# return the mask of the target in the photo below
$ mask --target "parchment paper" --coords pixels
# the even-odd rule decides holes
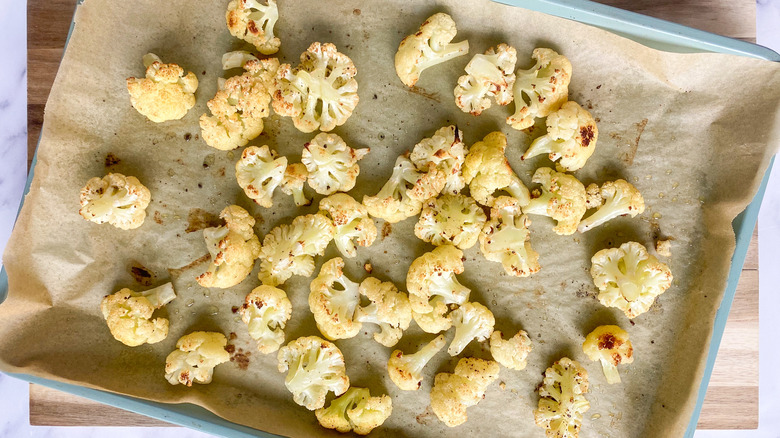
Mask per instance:
[[[343,350],[351,383],[393,397],[393,414],[375,436],[544,436],[532,421],[543,370],[564,354],[582,362],[590,372],[590,404],[582,430],[582,437],[681,437],[690,418],[703,368],[715,313],[721,300],[734,244],[731,221],[751,199],[779,141],[780,68],[769,62],[718,54],[679,55],[659,52],[589,26],[487,1],[280,1],[281,60],[293,63],[312,41],[332,42],[356,62],[361,102],[351,119],[335,131],[355,147],[371,147],[352,195],[374,194],[389,177],[395,157],[445,124],[458,123],[469,146],[494,129],[509,135],[508,159],[526,184],[537,167],[551,164],[545,156],[522,163],[519,158],[532,138],[503,123],[513,107],[493,107],[478,118],[460,112],[451,92],[470,57],[504,41],[518,48],[519,67],[528,68],[533,47],[551,47],[568,56],[573,65],[571,96],[597,116],[600,135],[595,154],[578,176],[585,184],[623,177],[642,191],[648,208],[639,218],[621,218],[586,234],[563,237],[551,233],[552,220],[533,216],[532,244],[539,253],[543,271],[527,279],[509,278],[498,263],[486,262],[476,246],[468,251],[462,282],[472,288],[471,300],[484,303],[496,314],[496,328],[510,335],[522,327],[535,344],[526,371],[500,370],[505,387],[493,383],[481,404],[468,409],[469,422],[450,430],[427,407],[434,372],[451,372],[457,360],[442,352],[429,364],[421,391],[401,392],[388,379],[385,366],[390,351],[372,340],[369,326],[353,339],[335,342]],[[196,403],[231,421],[288,436],[336,435],[319,427],[314,415],[293,402],[276,367],[276,356],[257,353],[242,321],[231,311],[258,282],[255,271],[242,284],[229,290],[206,290],[193,281],[204,269],[207,251],[198,222],[209,222],[226,206],[236,202],[256,215],[258,236],[299,214],[315,212],[319,195],[312,206],[296,210],[291,198],[277,192],[274,209],[263,209],[249,202],[234,180],[234,164],[241,152],[217,152],[200,139],[197,121],[216,90],[222,52],[247,46],[229,36],[224,21],[225,2],[88,0],[78,9],[75,28],[49,99],[33,182],[4,258],[10,285],[10,298],[0,306],[0,368],[169,403]],[[633,240],[650,246],[656,237],[673,237],[671,265],[675,283],[648,312],[630,323],[619,311],[600,306],[588,270],[595,251]],[[98,308],[102,297],[125,286],[141,290],[172,280],[179,295],[162,313],[171,319],[169,338],[158,344],[129,348],[112,339]],[[141,56],[149,51],[198,74],[197,106],[181,120],[154,125],[131,108],[124,78],[143,74]],[[112,171],[137,176],[153,193],[147,220],[139,230],[126,231],[84,221],[78,214],[79,190],[89,178]],[[469,38],[471,55],[427,70],[413,92],[394,75],[393,56],[400,40],[436,11],[450,12],[458,24],[458,40]],[[182,334],[204,329],[236,334],[234,361],[219,366],[210,385],[170,386],[163,377],[164,360]],[[347,263],[347,274],[357,281],[367,276],[362,264],[371,262],[375,276],[403,287],[410,260],[433,248],[413,236],[414,218],[390,227],[377,220],[382,237]],[[607,386],[599,364],[588,361],[580,347],[585,335],[599,324],[616,323],[629,331],[636,353],[634,364],[620,367],[623,384]],[[264,135],[249,144],[267,144],[296,162],[304,143],[315,135],[296,132],[290,121],[274,115],[267,119]],[[294,277],[283,286],[295,306],[286,339],[318,334],[306,302],[310,278]],[[396,348],[410,351],[432,338],[413,325]],[[490,357],[486,343],[471,343],[462,356]],[[332,245],[317,264],[337,255]]]

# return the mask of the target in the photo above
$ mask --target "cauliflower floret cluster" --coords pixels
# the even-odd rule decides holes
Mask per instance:
[[[413,163],[405,156],[399,156],[395,163],[392,174],[389,179],[375,196],[364,196],[363,203],[371,216],[383,219],[390,223],[395,223],[420,213],[423,201],[438,194],[435,187],[441,185],[432,183],[431,177],[437,174],[434,172],[422,173],[416,169]],[[435,165],[430,163],[431,169]]]
[[[347,192],[354,187],[360,171],[358,163],[370,150],[369,148],[359,149],[354,149],[346,145],[342,138],[335,134],[321,133],[304,146],[301,160],[308,170],[308,183],[317,193],[328,195],[339,191]]]
[[[425,367],[436,354],[443,348],[446,343],[444,335],[439,335],[414,354],[405,354],[400,350],[394,350],[391,354],[387,366],[388,374],[390,378],[400,389],[408,391],[418,390],[421,387],[423,378],[422,372]]]
[[[483,211],[472,198],[460,194],[454,195],[444,194],[437,198],[433,198],[426,201],[414,230],[416,236],[422,240],[437,246],[445,244],[451,244],[461,249],[471,248],[477,241],[479,234],[487,219]]]
[[[444,13],[436,13],[423,22],[418,31],[405,37],[401,42],[395,57],[395,67],[398,76],[405,85],[411,87],[416,84],[424,70],[430,67],[467,54],[469,50],[469,42],[464,40],[458,43],[451,43],[457,32],[456,25],[452,17]]]
[[[80,215],[85,219],[100,224],[107,223],[124,230],[135,229],[142,225],[146,216],[146,209],[151,199],[151,193],[137,178],[116,173],[110,173],[102,178],[96,177],[90,179],[80,193]]]
[[[194,94],[198,87],[198,81],[196,75],[192,72],[188,72],[185,76],[183,68],[176,64],[164,64],[158,56],[152,53],[148,53],[143,58],[146,74],[145,78],[137,78],[131,77],[127,79],[127,86],[132,106],[141,114],[145,116],[150,120],[157,123],[184,118],[186,114],[195,104],[196,100]]]
[[[165,376],[169,383],[173,385],[182,384],[191,387],[193,382],[204,384],[210,383],[216,366],[229,360],[231,355],[225,350],[227,343],[226,337],[221,333],[212,332],[196,331],[182,337],[176,342],[176,349],[167,356],[165,367]]]
[[[349,279],[343,272],[344,262],[339,256],[324,263],[318,275],[310,284],[310,294],[308,300],[309,306],[319,330],[329,340],[353,338],[360,331],[362,324],[356,320],[356,314],[360,303],[359,284]]]
[[[506,191],[519,201],[522,206],[526,205],[530,198],[528,189],[513,171],[508,162],[504,153],[507,146],[506,136],[500,130],[489,134],[481,141],[472,146],[466,158],[463,169],[463,174],[465,181],[469,186],[472,197],[479,203],[486,206],[492,206],[495,200],[493,193],[499,190]]]
[[[257,341],[257,345],[260,352],[266,354],[277,351],[284,342],[284,329],[291,315],[292,307],[291,303],[284,291],[275,287],[262,285],[252,290],[247,296],[244,303],[239,310],[243,322],[247,324],[250,336]]]
[[[413,149],[409,158],[420,172],[435,172],[442,175],[432,179],[437,182],[444,180],[444,186],[438,191],[450,194],[458,194],[465,185],[462,174],[462,167],[465,161],[465,156],[468,151],[462,140],[462,133],[456,126],[452,125],[438,129],[432,137],[421,140]],[[434,163],[434,169],[430,168],[430,163]]]
[[[321,200],[319,205],[320,211],[331,219],[335,228],[334,240],[337,248],[344,257],[356,257],[356,245],[367,247],[373,243],[377,235],[377,229],[373,221],[368,215],[367,208],[346,193],[337,193]]]
[[[392,414],[392,402],[389,396],[385,395],[372,397],[368,389],[364,388],[351,387],[343,395],[333,400],[328,408],[316,409],[315,414],[321,426],[330,429],[335,429],[339,432],[346,433],[351,431],[359,435],[366,435],[382,424]]]
[[[277,73],[273,98],[273,108],[279,115],[291,117],[296,128],[302,132],[311,132],[318,129],[325,132],[333,130],[337,126],[343,125],[351,115],[359,100],[357,92],[358,84],[354,77],[358,71],[351,59],[338,51],[334,44],[314,42],[301,56],[301,63],[294,69],[288,64],[281,65]]]
[[[303,190],[308,177],[308,171],[303,163],[287,164],[282,182],[281,189],[283,193],[293,196],[295,204],[299,207],[309,205],[312,200],[307,198]]]
[[[420,311],[413,309],[412,314],[413,319],[422,330],[428,333],[439,333],[447,330],[451,327],[452,321],[446,316],[450,310],[444,297],[437,295],[428,301],[428,309]],[[410,302],[420,302],[424,301],[412,295]],[[425,308],[425,306],[418,305],[418,308]]]
[[[592,195],[590,199],[590,204],[600,205],[595,212],[581,221],[578,227],[579,232],[585,232],[619,216],[628,215],[633,217],[644,212],[645,208],[645,204],[641,193],[631,184],[624,180],[620,179],[613,182],[607,182],[602,185],[597,195]],[[594,193],[597,191],[591,186],[588,187],[588,193]]]
[[[531,181],[541,184],[541,190],[536,189],[529,203],[523,207],[523,213],[530,214],[548,216],[554,219],[557,223],[553,230],[557,235],[569,235],[575,233],[582,217],[586,210],[586,193],[584,185],[573,176],[555,171],[546,167],[537,169]]]
[[[465,68],[467,74],[458,78],[458,84],[454,90],[455,103],[463,111],[476,116],[480,114],[491,106],[491,98],[494,98],[499,105],[507,105],[513,100],[512,87],[515,81],[514,71],[517,59],[516,50],[507,44],[500,44],[495,48],[491,47],[483,54],[476,54]]]
[[[177,297],[170,282],[153,289],[142,292],[137,292],[124,288],[114,294],[104,297],[101,303],[101,310],[113,337],[124,344],[132,347],[141,345],[145,343],[158,343],[167,337],[170,322],[164,318],[151,319],[154,310],[162,307]]]
[[[392,347],[401,339],[404,330],[408,328],[412,319],[409,297],[404,293],[399,291],[392,282],[384,282],[372,277],[368,277],[360,284],[359,292],[370,301],[369,305],[357,309],[355,319],[361,323],[371,323],[379,326],[380,331],[373,334],[374,340],[387,347]]]
[[[579,363],[564,356],[545,371],[542,384],[538,390],[540,397],[537,409],[533,411],[536,425],[545,429],[546,435],[551,438],[578,438],[582,423],[583,415],[590,407],[589,403],[583,395],[588,392],[588,373]]]
[[[258,237],[254,233],[253,227],[256,221],[247,211],[237,205],[231,205],[222,210],[219,217],[226,222],[226,226],[207,228],[203,230],[205,240],[211,257],[211,262],[206,272],[197,277],[198,283],[204,287],[228,288],[237,285],[246,278],[254,267],[254,263],[260,253],[260,245]]]
[[[467,302],[450,313],[449,317],[455,327],[455,334],[448,349],[448,353],[452,356],[460,354],[463,350],[472,340],[483,341],[487,339],[491,336],[495,323],[495,318],[491,311],[481,304]]]
[[[585,354],[593,361],[600,361],[608,384],[620,383],[621,380],[618,372],[617,365],[624,363],[628,364],[633,362],[633,348],[627,332],[618,326],[612,325],[598,326],[587,337],[582,347]]]
[[[600,291],[598,297],[601,303],[608,307],[615,307],[623,311],[628,318],[633,318],[649,310],[654,302],[655,298],[667,290],[671,285],[673,277],[667,265],[657,260],[655,256],[649,254],[642,244],[635,242],[628,242],[617,248],[604,249],[598,252],[592,257],[591,275]]]
[[[473,358],[461,358],[457,364],[453,374],[447,373],[440,373],[436,375],[433,387],[430,395],[431,407],[436,416],[448,426],[455,427],[467,421],[467,413],[466,408],[475,405],[484,398],[488,386],[498,378],[500,368],[497,362]]]
[[[532,350],[533,346],[532,342],[525,331],[519,330],[515,336],[509,339],[503,339],[501,331],[494,331],[490,337],[490,350],[493,357],[498,363],[507,368],[515,370],[524,370],[527,364],[527,358]]]
[[[538,260],[539,254],[531,248],[529,227],[531,222],[526,215],[522,214],[519,201],[511,197],[499,196],[495,201],[490,213],[490,219],[484,226],[479,234],[480,248],[486,259],[491,261],[500,262],[507,274],[520,277],[526,277],[541,270]]]
[[[264,284],[275,286],[282,284],[293,275],[310,276],[314,271],[314,255],[322,255],[334,235],[334,226],[328,218],[320,214],[312,214],[296,217],[291,224],[285,224],[275,227],[264,237],[260,253],[261,262],[258,277]]]
[[[567,58],[550,49],[544,48],[536,48],[533,52],[532,56],[536,63],[530,70],[518,70],[513,89],[516,112],[505,121],[515,129],[521,130],[531,127],[534,123],[535,118],[547,117],[551,112],[558,110],[568,97],[568,86],[571,78],[572,68],[571,64]]]
[[[424,254],[413,261],[407,274],[407,289],[410,294],[410,299],[413,310],[420,313],[427,313],[433,308],[429,301],[435,296],[441,296],[446,304],[454,304],[461,305],[469,299],[470,289],[459,283],[455,275],[464,272],[462,251],[451,245],[443,245],[437,247],[432,251]]]
[[[256,47],[259,52],[266,55],[276,53],[280,46],[280,39],[274,35],[274,27],[279,17],[277,5],[275,0],[267,0],[267,5],[264,5],[257,0],[232,0],[228,5],[226,16],[226,23],[231,35],[248,42]]]
[[[577,103],[573,101],[568,101],[562,105],[560,109],[550,114],[546,119],[547,129],[547,134],[534,140],[522,157],[523,160],[547,153],[552,161],[560,160],[556,165],[557,170],[561,172],[567,171],[573,172],[582,168],[588,159],[594,152],[598,137],[598,130],[594,119],[590,112],[583,108]]]
[[[337,396],[346,392],[349,387],[349,378],[346,374],[345,364],[343,355],[336,345],[316,336],[300,337],[279,349],[278,356],[278,370],[283,373],[289,370],[285,379],[285,386],[293,394],[293,398],[296,403],[310,410],[320,409],[324,406],[327,393],[332,390]]]
[[[261,147],[253,146],[247,147],[242,153],[241,158],[237,161],[235,166],[237,182],[247,196],[261,206],[268,208],[273,206],[273,191],[282,184],[287,166],[287,157],[278,157],[276,152],[265,145]]]

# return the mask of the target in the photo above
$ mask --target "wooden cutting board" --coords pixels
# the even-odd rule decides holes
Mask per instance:
[[[757,234],[754,234],[724,334],[698,425],[699,429],[755,429],[758,425],[758,361],[759,333],[758,310],[758,267]],[[60,61],[76,0],[28,0],[28,144],[30,161],[34,153],[43,120],[43,110]],[[743,40],[755,42],[755,0],[601,0],[604,3]],[[165,426],[170,424],[37,385],[30,385],[30,425],[85,426]]]

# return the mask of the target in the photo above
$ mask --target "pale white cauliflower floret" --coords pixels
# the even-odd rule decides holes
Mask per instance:
[[[455,427],[467,421],[467,415],[466,408],[475,405],[484,398],[488,386],[498,378],[500,368],[497,362],[474,358],[461,358],[458,363],[453,373],[440,373],[436,375],[433,387],[430,396],[432,410],[440,420],[450,427]]]
[[[584,353],[593,361],[600,361],[608,384],[620,383],[621,381],[618,371],[617,366],[622,363],[628,364],[633,362],[633,347],[627,332],[618,326],[614,325],[606,325],[598,327],[588,334],[582,346]]]
[[[448,349],[448,353],[452,356],[460,354],[463,350],[472,340],[483,341],[489,337],[492,333],[495,322],[492,312],[483,305],[479,303],[472,303],[468,302],[463,304],[457,309],[451,312],[449,316],[455,329],[455,334]]]
[[[585,232],[602,224],[614,218],[625,215],[629,215],[633,217],[644,212],[645,208],[645,204],[641,193],[631,184],[624,180],[620,179],[615,181],[606,182],[601,186],[598,197],[592,196],[591,199],[603,204],[599,206],[596,212],[585,218],[579,224],[578,231]]]
[[[261,263],[258,277],[264,284],[275,286],[282,284],[293,275],[310,276],[314,271],[314,256],[323,254],[325,249],[334,236],[334,227],[330,219],[319,213],[295,217],[291,224],[285,224],[275,227],[264,237],[260,254]]]
[[[594,152],[598,137],[598,130],[592,114],[573,101],[568,101],[558,110],[550,114],[546,119],[547,129],[547,134],[536,138],[522,156],[523,160],[546,153],[552,161],[561,160],[555,164],[559,172],[573,172],[582,168],[588,159]]]
[[[503,366],[510,369],[517,370],[525,369],[527,362],[527,358],[533,347],[532,342],[525,331],[520,329],[514,337],[504,340],[500,331],[494,331],[490,337],[490,348],[491,354],[496,361]]]
[[[383,423],[392,414],[392,402],[390,397],[386,395],[372,397],[368,389],[352,387],[341,396],[333,400],[328,408],[316,409],[315,414],[321,426],[330,429],[335,429],[340,433],[354,432],[359,435],[366,435]]]
[[[445,244],[452,244],[461,249],[471,248],[477,241],[479,234],[487,219],[483,211],[472,198],[460,194],[454,195],[445,194],[435,198],[429,199],[424,205],[419,219],[414,230],[416,236],[422,240],[437,246]]]
[[[249,275],[260,252],[260,245],[258,237],[254,233],[253,227],[256,221],[247,211],[237,205],[231,205],[222,210],[219,217],[226,222],[226,226],[207,228],[202,231],[211,257],[211,262],[207,270],[196,279],[201,286],[206,287],[228,288],[237,285]]]
[[[368,215],[367,208],[346,193],[337,193],[321,200],[319,205],[320,211],[331,219],[335,228],[334,239],[336,246],[344,257],[356,257],[356,245],[367,247],[373,243],[377,235],[377,229],[373,221]]]
[[[196,331],[180,338],[176,344],[176,349],[166,357],[165,376],[171,385],[183,384],[191,387],[193,382],[204,384],[210,383],[216,366],[229,360],[231,355],[225,350],[227,340],[223,333]]]
[[[226,16],[226,23],[231,35],[254,45],[260,53],[267,55],[275,53],[280,49],[280,39],[274,35],[274,27],[279,17],[277,5],[275,0],[267,0],[267,5],[264,5],[257,0],[232,0],[228,5]]]
[[[295,163],[287,165],[282,182],[281,189],[283,193],[293,196],[296,206],[305,206],[310,204],[311,200],[307,198],[303,190],[308,177],[308,171],[303,163]]]
[[[352,338],[357,335],[363,324],[357,320],[357,311],[360,304],[359,284],[348,278],[343,272],[344,262],[339,256],[324,263],[318,275],[310,284],[310,292],[308,300],[309,306],[319,330],[328,340]]]
[[[194,94],[198,87],[198,81],[196,75],[192,72],[188,72],[185,76],[183,68],[176,64],[164,64],[158,56],[152,53],[148,53],[142,57],[146,72],[146,78],[128,78],[126,82],[132,105],[140,113],[156,123],[181,119],[195,104],[196,100]]]
[[[137,178],[116,173],[110,173],[102,178],[96,177],[90,179],[80,193],[80,215],[85,219],[99,224],[108,223],[118,228],[126,230],[138,228],[142,225],[146,216],[146,209],[151,199],[151,193]]]
[[[373,335],[375,340],[386,347],[392,347],[399,341],[404,332],[409,326],[412,318],[409,297],[404,293],[399,291],[392,282],[384,282],[372,277],[368,277],[360,284],[359,292],[370,301],[370,305],[357,308],[356,320],[362,323],[369,323],[378,325],[381,330]]]
[[[413,305],[412,316],[414,320],[421,329],[428,333],[439,333],[447,330],[451,327],[452,323],[447,316],[450,310],[444,297],[437,295],[428,301],[427,306],[428,310],[417,311],[413,308],[420,308],[425,309],[424,300],[414,296],[410,296],[410,303],[420,302],[420,304]]]
[[[491,47],[483,54],[476,54],[465,68],[467,74],[458,78],[458,84],[454,90],[455,103],[462,111],[475,115],[479,115],[491,106],[491,98],[494,98],[499,105],[507,105],[514,99],[511,92],[515,79],[514,69],[517,60],[516,49],[506,44],[500,44],[495,48]]]
[[[422,373],[424,368],[437,353],[443,348],[446,343],[444,335],[439,335],[414,354],[405,354],[400,350],[394,350],[391,354],[387,366],[388,374],[390,378],[400,389],[408,391],[418,390],[422,385],[423,376]]]
[[[462,133],[456,126],[452,125],[438,129],[432,137],[421,140],[413,149],[409,158],[420,172],[436,172],[443,175],[444,185],[440,191],[450,194],[458,194],[465,185],[462,174],[462,167],[468,150],[462,139]],[[430,168],[430,163],[434,163],[434,169]],[[440,182],[441,177],[433,179]]]
[[[363,203],[371,216],[383,219],[390,223],[395,223],[418,214],[421,210],[423,201],[438,194],[428,176],[433,174],[429,172],[425,174],[418,171],[406,156],[399,156],[395,163],[392,174],[389,179],[375,196],[364,196]]]
[[[302,163],[306,166],[308,173],[308,183],[317,193],[329,195],[338,191],[347,192],[354,187],[360,170],[358,163],[370,150],[369,148],[359,149],[354,149],[346,145],[342,138],[335,134],[321,133],[304,146],[301,159]]]
[[[349,379],[346,373],[343,355],[336,345],[315,336],[296,338],[278,351],[278,369],[281,373],[288,371],[285,381],[285,386],[293,394],[293,398],[296,403],[310,410],[320,409],[324,406],[327,393],[331,391],[338,395],[343,394],[349,387]]]
[[[282,184],[287,166],[287,157],[278,157],[276,152],[265,145],[261,147],[250,146],[243,150],[241,157],[235,164],[237,182],[247,196],[261,206],[268,208],[273,206],[273,191]]]
[[[250,336],[257,341],[257,345],[260,352],[266,354],[277,351],[284,342],[284,329],[291,315],[292,307],[291,303],[284,291],[275,287],[262,285],[252,290],[247,296],[239,311],[243,322],[247,324]]]
[[[583,415],[590,407],[589,403],[583,395],[588,392],[588,373],[579,363],[564,356],[545,371],[543,381],[538,390],[540,397],[537,409],[533,411],[536,425],[544,429],[548,438],[578,438],[582,423]]]
[[[571,78],[572,68],[571,64],[567,58],[550,49],[542,48],[536,48],[533,52],[532,56],[536,63],[530,70],[517,70],[513,91],[516,112],[505,121],[515,129],[522,130],[532,126],[536,118],[546,117],[552,112],[558,110],[568,97],[568,86]]]
[[[532,179],[533,183],[540,183],[542,188],[534,190],[532,198],[528,204],[523,207],[523,213],[530,214],[548,216],[554,219],[557,223],[553,230],[557,235],[569,235],[575,233],[582,217],[586,210],[586,203],[587,197],[584,185],[572,175],[554,171],[550,168],[543,167],[536,170]]]
[[[421,72],[430,67],[467,54],[469,49],[468,40],[457,43],[451,43],[457,32],[456,25],[452,17],[444,13],[436,13],[423,22],[416,33],[406,36],[401,42],[395,57],[395,67],[398,76],[404,84],[410,87],[414,86],[419,79]]]
[[[437,247],[432,251],[424,254],[413,261],[407,274],[407,289],[410,294],[410,299],[413,310],[420,313],[425,313],[430,311],[432,307],[428,300],[435,296],[441,296],[447,304],[454,304],[461,305],[469,299],[470,289],[460,284],[455,275],[463,272],[464,268],[462,257],[464,252],[451,245],[443,245]]]
[[[463,168],[464,181],[469,185],[471,196],[479,203],[486,206],[492,206],[495,200],[493,193],[499,190],[506,191],[520,202],[521,206],[526,205],[531,197],[527,188],[514,172],[510,166],[504,153],[507,146],[506,136],[501,132],[497,131],[489,134],[481,141],[472,146],[466,158]]]
[[[490,213],[490,219],[481,230],[479,237],[481,251],[487,260],[500,262],[507,274],[520,277],[526,277],[541,270],[538,260],[539,254],[530,246],[530,236],[529,227],[531,222],[526,215],[522,214],[519,201],[511,197],[499,196],[495,201]]]
[[[172,283],[167,283],[153,289],[142,292],[137,292],[124,288],[114,294],[104,297],[101,303],[101,311],[107,323],[109,329],[113,337],[124,344],[132,347],[144,344],[160,342],[168,336],[169,321],[164,318],[151,319],[153,312],[176,298]]]

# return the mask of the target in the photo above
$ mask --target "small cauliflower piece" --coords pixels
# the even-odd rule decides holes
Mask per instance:
[[[333,222],[335,229],[334,240],[337,248],[343,256],[352,258],[356,256],[356,245],[367,247],[373,243],[377,235],[377,229],[373,221],[368,215],[367,208],[346,193],[337,193],[321,200],[319,205],[320,213],[329,217]]]
[[[455,103],[462,111],[477,116],[492,105],[490,98],[494,98],[499,105],[508,105],[513,100],[512,87],[515,81],[514,71],[517,59],[516,49],[503,43],[494,48],[490,47],[484,54],[476,54],[465,68],[467,74],[458,78],[458,84],[454,90]]]
[[[385,395],[372,397],[368,389],[364,388],[350,387],[343,395],[333,400],[328,408],[316,409],[315,414],[321,426],[330,429],[335,429],[339,432],[346,433],[351,431],[359,435],[366,435],[376,428],[382,425],[392,412],[392,402],[389,396]]]
[[[242,153],[241,158],[237,161],[235,166],[237,182],[247,196],[262,207],[269,208],[273,206],[273,191],[282,184],[287,166],[287,157],[278,157],[276,152],[265,145],[261,147],[253,146],[247,147]]]
[[[490,337],[490,350],[493,357],[498,363],[507,368],[515,370],[524,370],[527,364],[527,358],[532,350],[533,346],[532,342],[525,331],[521,330],[513,337],[504,341],[501,331],[494,331]]]
[[[554,438],[577,438],[582,425],[583,414],[590,408],[589,403],[583,395],[588,392],[588,373],[579,363],[564,356],[545,371],[543,381],[538,390],[540,397],[538,408],[534,410],[535,424],[545,430],[547,437]]]
[[[346,392],[349,387],[349,379],[346,373],[344,358],[337,346],[316,336],[300,337],[279,349],[278,356],[278,370],[283,373],[289,370],[285,379],[285,386],[293,394],[293,398],[296,403],[310,410],[320,409],[324,406],[327,393],[332,390],[337,396]]]
[[[437,353],[443,348],[446,343],[444,335],[439,335],[414,354],[405,354],[400,350],[394,350],[391,354],[387,366],[389,378],[401,389],[407,391],[417,390],[421,387],[423,378],[422,372],[424,368]]]
[[[562,105],[560,109],[550,114],[546,119],[547,129],[546,135],[536,138],[522,156],[524,160],[543,154],[549,154],[549,159],[553,161],[561,160],[555,164],[559,172],[573,172],[582,168],[588,159],[594,152],[598,137],[598,130],[592,114],[573,101],[568,101]]]
[[[405,156],[399,156],[395,163],[392,174],[389,179],[375,196],[364,196],[363,204],[371,216],[383,219],[390,223],[395,223],[420,213],[423,200],[428,199],[421,196],[435,192],[435,190],[429,190],[425,183],[427,174],[422,174],[415,168],[413,163]],[[431,196],[436,196],[436,192]]]
[[[483,211],[472,198],[460,194],[454,195],[444,194],[437,198],[432,198],[425,202],[419,219],[414,230],[416,236],[422,240],[437,246],[445,244],[452,244],[461,249],[471,248],[477,241],[479,234],[487,219]]]
[[[537,48],[533,51],[532,58],[537,62],[530,70],[518,70],[513,89],[515,108],[515,113],[505,121],[515,129],[522,130],[533,126],[535,118],[547,117],[550,113],[559,109],[568,100],[568,86],[571,78],[572,68],[571,64],[567,58],[550,49],[544,48]]]
[[[309,306],[319,330],[329,340],[352,338],[357,335],[363,324],[357,320],[357,311],[360,304],[359,284],[349,279],[343,272],[344,263],[342,258],[336,257],[324,263],[318,275],[310,284],[310,294],[308,300]]]
[[[528,189],[513,171],[508,162],[504,153],[507,146],[506,136],[501,132],[497,131],[489,134],[481,141],[473,145],[466,157],[463,169],[464,180],[469,186],[472,197],[479,203],[486,206],[492,206],[495,200],[493,193],[499,190],[504,190],[519,201],[522,206],[526,205],[530,198]]]
[[[182,384],[191,387],[193,382],[204,384],[210,383],[216,366],[229,360],[231,355],[225,350],[227,343],[226,337],[221,333],[212,332],[196,331],[182,337],[176,342],[176,349],[167,356],[165,367],[165,376],[169,383],[173,385]]]
[[[608,307],[614,307],[623,311],[628,318],[633,318],[649,310],[654,302],[655,298],[667,290],[671,285],[673,277],[667,265],[659,261],[654,256],[650,255],[642,244],[635,242],[628,242],[617,248],[602,249],[592,257],[591,275],[600,291],[598,297],[601,303]]]
[[[283,193],[293,196],[295,204],[299,207],[309,205],[312,200],[307,198],[303,190],[305,184],[308,178],[308,171],[303,163],[287,164],[282,182],[281,189]]]
[[[606,325],[598,327],[588,334],[582,347],[585,354],[593,361],[600,361],[608,384],[620,383],[621,379],[618,373],[617,365],[624,363],[628,364],[633,362],[633,348],[627,332],[618,326],[612,325]]]
[[[573,176],[544,167],[536,170],[532,179],[533,182],[541,184],[541,190],[535,189],[529,203],[523,207],[523,213],[552,217],[557,223],[553,230],[557,235],[571,235],[577,231],[577,227],[586,210],[586,193],[584,185]]]
[[[452,356],[460,354],[463,350],[472,340],[483,341],[490,337],[495,324],[495,319],[491,311],[481,304],[468,302],[451,312],[449,316],[455,329],[455,334],[448,349],[448,353]]]
[[[436,416],[449,427],[455,427],[468,421],[466,408],[475,405],[484,398],[488,386],[498,378],[500,368],[497,362],[473,358],[461,358],[458,363],[453,374],[447,373],[440,373],[436,375],[433,387],[430,395],[431,407]]]
[[[252,290],[247,296],[239,311],[243,322],[247,324],[250,336],[257,341],[258,348],[261,353],[266,354],[277,351],[284,342],[284,329],[291,315],[292,307],[291,303],[284,291],[275,287],[262,285]]]
[[[469,44],[467,40],[457,43],[451,43],[457,32],[456,25],[452,17],[444,13],[436,13],[423,22],[418,31],[405,37],[401,42],[395,57],[395,68],[398,76],[405,85],[412,87],[416,84],[424,70],[433,66],[467,54],[469,50]]]
[[[354,187],[360,170],[358,163],[370,150],[369,148],[359,149],[354,149],[346,145],[342,138],[335,134],[321,133],[304,146],[301,159],[308,172],[308,183],[317,193],[329,195],[338,191],[348,192]]]
[[[491,208],[490,219],[484,226],[479,234],[480,248],[486,259],[491,261],[500,262],[504,268],[507,274],[520,277],[526,277],[541,270],[538,260],[539,254],[531,248],[529,227],[531,222],[526,215],[522,215],[519,201],[511,197],[505,196],[497,197],[494,204]]]
[[[278,7],[275,0],[268,0],[265,6],[257,0],[232,0],[228,5],[226,16],[226,23],[231,35],[255,46],[260,53],[267,55],[276,53],[280,46],[280,39],[274,35],[274,27],[279,17]]]
[[[420,304],[412,304],[412,316],[414,320],[421,329],[426,332],[436,334],[448,330],[452,324],[451,320],[447,316],[449,309],[444,298],[437,295],[427,302],[427,306],[424,302]],[[410,298],[410,303],[417,301],[423,301],[418,297],[413,294]],[[431,310],[419,312],[413,309],[418,308],[425,308],[428,307]]]
[[[443,176],[432,179],[438,182],[443,178],[444,186],[440,191],[449,194],[458,194],[465,185],[462,174],[462,167],[465,161],[465,156],[468,150],[462,139],[462,133],[456,126],[452,125],[438,129],[432,137],[421,140],[413,149],[409,158],[420,172],[437,172]],[[430,163],[434,163],[434,167],[431,171]]]
[[[319,213],[295,217],[291,224],[283,224],[272,229],[264,238],[260,252],[261,265],[258,277],[264,284],[275,286],[282,284],[293,275],[311,276],[314,271],[314,256],[323,254],[327,246],[334,236],[334,227],[330,219]]]
[[[360,284],[359,292],[369,300],[370,304],[364,307],[357,307],[356,320],[362,323],[370,323],[379,325],[380,331],[373,334],[374,340],[387,347],[392,347],[401,339],[404,330],[409,327],[412,317],[409,299],[405,293],[399,291],[392,282],[384,282],[372,277],[368,277]]]
[[[102,178],[96,177],[90,179],[80,193],[80,215],[86,220],[100,224],[107,223],[124,230],[135,229],[142,225],[146,216],[146,209],[151,199],[151,193],[137,178],[116,173],[110,173]]]
[[[229,288],[238,284],[246,278],[253,268],[254,264],[260,253],[260,242],[253,229],[256,220],[244,209],[235,205],[231,205],[222,210],[219,217],[226,222],[226,226],[207,228],[202,231],[211,257],[211,262],[207,270],[195,279],[202,287]]]
[[[628,215],[633,217],[644,212],[645,206],[643,198],[641,194],[633,185],[622,179],[611,182],[607,182],[602,185],[600,189],[600,194],[602,205],[592,214],[584,219],[579,223],[578,230],[583,233],[608,221],[619,216]]]
[[[655,246],[656,252],[660,255],[664,257],[671,257],[671,240],[657,240]]]
[[[355,65],[349,57],[337,51],[336,45],[329,43],[314,42],[301,56],[299,65],[293,69],[289,64],[282,64],[277,73],[273,98],[273,108],[279,115],[291,117],[296,128],[302,132],[308,133],[317,130],[327,132],[332,130],[337,126],[343,125],[351,115],[359,100],[357,92],[358,84],[354,78],[357,72]]]
[[[137,292],[124,288],[114,294],[105,296],[101,303],[101,311],[107,323],[109,329],[113,337],[124,344],[132,347],[141,345],[145,343],[158,343],[167,337],[170,322],[164,318],[151,319],[154,310],[162,307],[177,297],[170,282],[152,289],[142,292]]]
[[[407,274],[407,289],[411,295],[418,298],[409,297],[414,311],[421,313],[428,313],[432,308],[429,300],[435,296],[441,296],[446,304],[454,304],[461,305],[469,299],[470,289],[460,284],[455,275],[462,273],[464,269],[462,251],[451,245],[442,245],[429,252],[427,252],[413,261]]]
[[[147,53],[143,58],[146,74],[145,78],[129,77],[126,82],[132,106],[141,114],[156,123],[181,119],[195,104],[196,100],[194,94],[198,87],[198,81],[196,75],[192,72],[187,72],[186,76],[183,69],[178,64],[164,64],[158,56],[152,53]]]

